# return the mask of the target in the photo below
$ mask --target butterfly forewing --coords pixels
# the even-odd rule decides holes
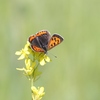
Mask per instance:
[[[31,44],[32,42],[35,38],[34,34],[33,36],[30,36],[28,40]]]
[[[39,42],[43,48],[44,47],[47,46],[49,41],[51,37],[50,33],[47,31],[41,31],[41,33],[40,31],[41,35],[37,35],[39,36],[35,35],[38,37]],[[42,34],[43,32],[45,34]]]
[[[39,36],[41,36],[45,34],[50,34],[48,31],[44,30],[37,32],[36,34],[37,38]]]
[[[48,50],[49,50],[61,43],[63,40],[63,39],[60,35],[56,34],[54,34],[51,38],[48,44]]]

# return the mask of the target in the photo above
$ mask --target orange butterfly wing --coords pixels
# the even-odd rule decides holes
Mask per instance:
[[[61,43],[63,40],[63,39],[60,35],[56,34],[54,34],[51,38],[48,44],[48,50],[49,50]]]
[[[44,49],[41,48],[34,45],[31,45],[31,47],[34,51],[39,52],[45,52]]]
[[[35,39],[36,36],[32,35],[34,36],[30,36],[28,39],[28,40],[30,43],[34,40],[32,39]]]
[[[45,30],[43,30],[41,31],[37,33],[36,32],[36,36],[42,36],[44,34],[49,34],[49,32]]]
[[[41,36],[45,34],[47,34],[49,37],[50,39],[50,33],[48,31],[44,30],[43,30],[39,32],[38,31],[35,35],[31,35],[28,39],[28,40],[30,43],[37,37]]]

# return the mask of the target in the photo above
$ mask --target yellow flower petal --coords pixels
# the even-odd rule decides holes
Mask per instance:
[[[16,70],[25,71],[25,68],[16,68]]]
[[[49,62],[51,61],[49,57],[47,56],[46,55],[45,59],[48,63]]]
[[[38,87],[38,90],[36,87],[32,86],[31,89],[32,91],[35,95],[36,96],[39,98],[41,98],[45,93],[44,91],[44,87]],[[40,100],[41,99],[39,99],[39,100]]]
[[[23,54],[17,59],[20,60],[21,60],[25,58],[25,55]]]
[[[41,96],[43,96],[45,94],[44,89],[44,87],[40,87],[39,90],[38,94]]]
[[[38,91],[36,87],[34,86],[31,87],[32,92],[36,95],[38,94]]]
[[[17,51],[16,50],[15,55],[21,55],[22,52],[21,51]]]
[[[31,60],[29,59],[25,59],[25,65],[27,66],[31,66]]]
[[[44,59],[43,58],[40,62],[41,67],[42,66],[46,64]]]

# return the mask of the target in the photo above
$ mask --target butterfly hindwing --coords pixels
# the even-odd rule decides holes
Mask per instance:
[[[31,47],[34,51],[38,52],[36,51],[41,52],[45,52],[44,49],[41,48],[34,45],[31,45]]]

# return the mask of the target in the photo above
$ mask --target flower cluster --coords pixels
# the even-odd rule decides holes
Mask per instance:
[[[32,99],[35,100],[40,100],[44,94],[44,89],[45,88],[41,87],[37,89],[37,88],[33,86],[33,82],[40,76],[42,72],[41,73],[38,69],[40,64],[42,66],[46,64],[46,62],[50,62],[51,61],[49,57],[45,54],[40,52],[36,52],[31,49],[30,46],[30,44],[27,40],[27,43],[23,49],[19,51],[18,51],[14,54],[21,56],[17,59],[20,60],[25,59],[25,67],[21,68],[17,68],[17,70],[23,71],[24,73],[28,78],[31,82],[32,97],[33,98],[39,98],[37,99]]]
[[[32,99],[35,100],[41,100],[45,93],[44,92],[44,87],[39,87],[37,88],[33,86],[31,87],[32,93]]]

